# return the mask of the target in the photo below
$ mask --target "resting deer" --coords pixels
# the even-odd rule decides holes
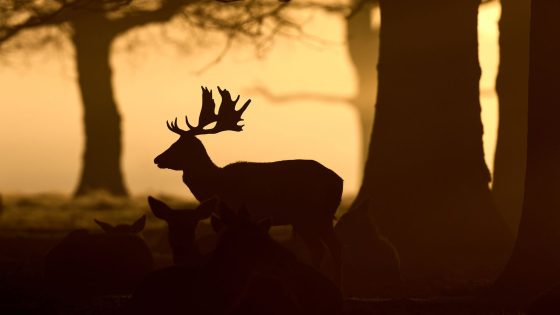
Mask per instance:
[[[208,218],[212,213],[216,206],[218,200],[214,198],[202,203],[197,209],[172,209],[163,202],[153,197],[149,196],[148,201],[150,207],[154,215],[158,218],[166,221],[168,228],[168,238],[172,253],[174,265],[195,265],[200,262],[203,256],[195,242],[196,237],[195,234],[197,225],[199,221]]]
[[[100,221],[94,220],[106,233],[91,233],[84,229],[75,230],[67,236],[48,253],[45,259],[45,275],[48,285],[61,296],[74,297],[82,297],[111,294],[129,294],[154,267],[153,259],[150,251],[143,239],[136,235],[143,230],[145,222],[145,215],[131,225],[120,224],[116,226]]]
[[[224,131],[242,131],[244,125],[239,125],[243,113],[247,108],[251,100],[246,101],[239,111],[235,109],[239,96],[233,101],[229,92],[218,87],[221,98],[220,110],[215,115],[215,104],[210,90],[202,87],[202,105],[198,126],[193,126],[186,117],[187,131],[178,127],[176,118],[173,122],[167,122],[168,129],[179,135],[179,139],[153,161],[158,167],[182,171],[184,182],[199,201],[206,200],[216,195],[234,210],[244,205],[254,220],[270,217],[273,225],[292,225],[294,232],[298,233],[306,243],[310,251],[313,264],[319,266],[326,245],[332,256],[335,268],[335,280],[339,281],[340,263],[340,248],[332,225],[335,212],[341,200],[343,181],[336,173],[317,162],[312,160],[289,160],[265,163],[241,162],[230,164],[224,167],[219,167],[213,163],[198,135],[215,134]],[[215,123],[212,128],[206,127]]]
[[[238,215],[221,203],[216,203],[215,224],[218,234],[218,240],[216,248],[203,263],[197,266],[178,265],[153,272],[136,289],[124,314],[130,315],[157,314],[197,314],[201,315],[220,314],[238,315],[265,314],[278,315],[282,314],[305,315],[343,315],[343,302],[341,294],[337,287],[312,267],[297,262],[295,256],[272,239],[267,233],[271,220],[263,219],[256,223],[241,209]]]

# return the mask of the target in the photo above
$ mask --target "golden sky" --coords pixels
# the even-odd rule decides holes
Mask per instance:
[[[298,93],[318,93],[343,99],[353,96],[355,81],[344,43],[344,24],[339,18],[317,14],[306,26],[306,32],[324,39],[326,43],[278,38],[273,47],[263,58],[257,59],[252,49],[234,46],[220,63],[199,74],[200,70],[218,55],[223,45],[220,39],[204,47],[191,47],[188,53],[182,53],[166,43],[143,44],[130,52],[125,48],[131,37],[157,33],[157,27],[146,28],[117,40],[113,48],[112,63],[114,71],[115,93],[123,117],[124,145],[123,167],[127,186],[133,194],[154,193],[160,192],[185,196],[190,195],[181,181],[179,172],[157,169],[152,159],[178,138],[165,127],[165,121],[188,114],[196,120],[201,100],[200,86],[228,88],[234,94],[241,94],[241,102],[250,97],[253,101],[244,116],[246,126],[244,132],[202,136],[202,140],[216,163],[222,165],[237,161],[269,161],[300,158],[317,160],[335,171],[345,179],[345,194],[355,194],[360,184],[360,137],[356,110],[343,100],[328,102],[306,100],[275,103],[251,89],[262,86],[279,95]],[[81,119],[81,110],[71,49],[44,49],[36,51],[24,51],[1,56],[5,62],[0,64],[0,153],[0,193],[72,192],[77,181],[83,141]],[[482,8],[479,17],[480,62],[483,70],[481,82],[486,159],[491,168],[494,152],[497,118],[497,101],[493,89],[498,61],[497,38],[497,22],[499,18],[499,5],[495,2]]]

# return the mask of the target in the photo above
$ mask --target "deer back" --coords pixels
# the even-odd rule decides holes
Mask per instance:
[[[342,179],[334,172],[315,161],[309,160],[290,160],[265,163],[259,163],[241,162],[228,165],[223,168],[219,182],[215,184],[216,194],[231,207],[235,209],[245,206],[254,219],[269,217],[274,225],[296,224],[300,223],[321,225],[327,223],[331,225],[342,196]]]

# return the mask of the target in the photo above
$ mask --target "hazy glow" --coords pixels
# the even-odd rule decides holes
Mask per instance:
[[[221,48],[220,44],[205,48],[192,48],[189,54],[180,55],[169,45],[158,43],[151,45],[145,44],[131,52],[126,52],[127,36],[115,42],[112,63],[114,70],[115,94],[122,114],[125,146],[123,164],[127,184],[132,193],[161,192],[187,195],[179,173],[157,169],[152,159],[177,139],[165,126],[165,120],[187,114],[196,119],[200,104],[200,85],[227,87],[231,92],[241,94],[241,99],[251,98],[253,102],[244,115],[246,126],[244,132],[205,136],[203,140],[216,163],[222,165],[237,161],[267,161],[296,158],[315,159],[338,172],[345,180],[345,193],[354,194],[359,187],[359,149],[360,143],[356,112],[346,102],[297,101],[275,104],[250,89],[262,85],[277,95],[308,92],[344,98],[352,96],[355,82],[344,44],[344,24],[338,19],[318,14],[307,27],[307,32],[327,40],[330,44],[307,43],[279,38],[265,59],[256,59],[251,49],[238,47],[233,49],[222,62],[200,75],[195,74],[216,56]],[[0,105],[0,145],[2,156],[0,167],[0,192],[39,192],[50,191],[71,192],[77,180],[82,146],[81,110],[72,57],[73,53],[69,47],[66,52],[46,49],[41,51],[12,54],[3,57],[10,64],[0,64]],[[492,166],[496,133],[497,100],[493,88],[497,65],[497,21],[499,17],[499,5],[492,4],[483,6],[479,19],[480,57],[483,73],[481,84],[487,165]],[[129,36],[136,36],[155,31],[147,28]]]
[[[498,23],[500,15],[500,7],[496,0],[483,6],[479,14],[478,30],[479,48],[479,60],[482,70],[482,74],[480,82],[480,98],[482,110],[481,116],[484,127],[484,134],[483,139],[484,143],[485,159],[487,164],[491,172],[493,169],[494,155],[497,136],[498,114],[498,99],[495,90],[495,83],[499,61],[499,50],[498,39],[499,35],[498,28]]]

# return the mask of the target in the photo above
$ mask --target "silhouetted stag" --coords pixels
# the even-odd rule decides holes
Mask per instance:
[[[96,220],[94,221],[106,232],[102,234],[91,233],[84,229],[75,230],[68,235],[47,254],[45,262],[45,275],[47,283],[56,293],[68,298],[83,297],[116,294],[130,294],[146,275],[154,269],[154,263],[151,253],[143,239],[136,235],[143,230],[145,223],[145,215],[131,225],[121,225],[113,226],[107,223]]]
[[[174,264],[184,264],[195,265],[201,262],[203,256],[195,242],[196,238],[196,228],[199,221],[210,217],[213,210],[215,210],[218,199],[214,198],[202,203],[197,209],[172,209],[165,203],[153,197],[149,196],[148,201],[150,207],[154,215],[158,218],[166,221],[168,228],[168,238],[173,257]]]
[[[343,303],[341,294],[337,287],[312,267],[298,263],[294,255],[274,241],[267,233],[271,220],[262,220],[258,223],[254,223],[247,213],[241,210],[239,215],[220,203],[215,223],[219,233],[217,246],[206,262],[198,266],[183,266],[179,265],[156,271],[150,274],[134,293],[126,313],[133,315],[146,314],[196,314],[200,315],[215,314],[256,314],[331,315],[342,314]]]
[[[206,134],[214,134],[224,131],[241,131],[243,126],[238,124],[243,120],[241,116],[252,100],[247,101],[239,110],[235,109],[239,96],[234,101],[227,90],[218,89],[222,99],[218,114],[215,114],[215,104],[210,90],[202,87],[202,108],[200,113],[198,126],[193,126],[186,117],[187,131],[178,127],[176,120],[167,123],[168,128],[181,137],[154,160],[158,167],[183,171],[183,181],[199,201],[205,200],[218,195],[226,204],[234,209],[245,206],[254,220],[270,217],[273,225],[292,225],[293,229],[308,245],[314,265],[319,266],[324,252],[324,244],[329,248],[333,258],[337,273],[340,268],[340,249],[332,226],[335,212],[341,200],[343,181],[336,173],[317,162],[312,160],[291,160],[263,163],[241,162],[230,164],[222,168],[213,163],[202,143],[196,136]],[[213,127],[204,129],[214,123]]]

